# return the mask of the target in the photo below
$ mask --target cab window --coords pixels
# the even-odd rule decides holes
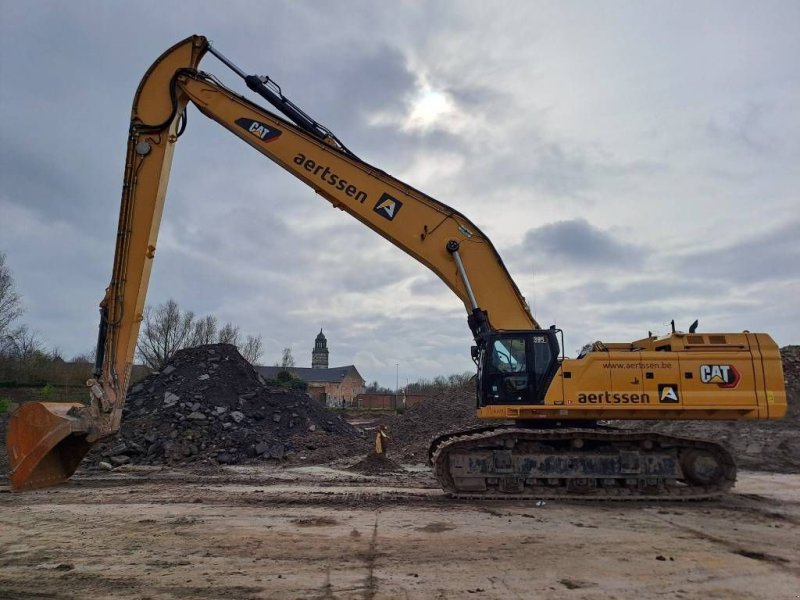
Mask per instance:
[[[517,373],[526,371],[526,346],[524,338],[504,338],[494,340],[492,352],[492,371],[502,373]]]

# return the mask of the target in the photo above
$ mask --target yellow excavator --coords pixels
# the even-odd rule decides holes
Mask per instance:
[[[780,419],[787,409],[780,351],[769,335],[761,333],[699,333],[694,325],[687,334],[678,331],[625,343],[593,343],[574,360],[561,355],[562,331],[539,326],[491,241],[466,216],[359,159],[332,133],[286,98],[277,84],[267,77],[246,74],[201,36],[192,36],[174,45],[155,61],[140,83],[133,102],[112,278],[102,302],[94,378],[88,381],[90,401],[87,405],[33,402],[22,405],[10,418],[7,442],[12,490],[23,490],[59,484],[71,476],[93,444],[119,430],[154,255],[173,151],[185,127],[188,102],[309,186],[324,199],[348,213],[432,270],[464,303],[475,342],[471,355],[477,367],[477,415],[497,424],[451,433],[432,440],[429,456],[433,470],[446,493],[455,497],[488,498],[594,497],[599,498],[705,498],[723,493],[735,483],[736,467],[731,455],[717,443],[609,427],[607,420],[701,420]],[[225,87],[216,77],[197,69],[204,54],[211,53],[284,116],[279,116]]]

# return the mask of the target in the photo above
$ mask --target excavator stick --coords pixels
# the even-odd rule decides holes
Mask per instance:
[[[13,491],[29,490],[57,485],[66,481],[74,472],[93,444],[87,440],[88,433],[84,420],[68,414],[74,409],[81,408],[83,404],[73,403],[29,402],[18,408],[10,417],[6,442],[10,466],[9,480]]]
[[[178,135],[177,129],[187,101],[175,89],[175,75],[183,70],[194,71],[208,48],[208,41],[202,36],[190,36],[170,48],[155,61],[143,78],[134,98],[120,213],[120,222],[111,283],[101,304],[102,314],[94,378],[88,382],[91,405],[30,402],[20,407],[11,417],[7,437],[7,447],[11,467],[10,480],[12,490],[18,491],[53,486],[64,482],[71,476],[97,439],[107,437],[118,431],[127,383],[127,374],[133,358],[155,248],[174,144]]]

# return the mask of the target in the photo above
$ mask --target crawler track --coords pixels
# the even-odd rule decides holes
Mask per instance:
[[[736,466],[730,453],[721,446],[712,442],[645,432],[628,432],[609,428],[533,429],[511,426],[478,428],[444,435],[432,441],[429,457],[435,476],[445,492],[452,497],[475,499],[532,499],[545,498],[629,500],[682,500],[705,499],[722,495],[735,484]]]

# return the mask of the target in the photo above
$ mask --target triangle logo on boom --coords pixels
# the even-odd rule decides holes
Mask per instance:
[[[402,202],[393,197],[387,193],[384,193],[379,199],[375,205],[373,211],[390,221],[394,219],[402,206]]]

